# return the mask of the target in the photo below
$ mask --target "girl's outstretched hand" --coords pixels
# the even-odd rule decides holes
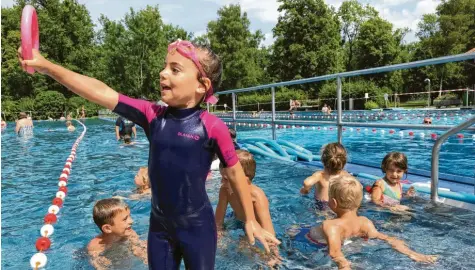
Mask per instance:
[[[246,234],[251,245],[254,245],[256,237],[261,243],[264,247],[267,253],[270,253],[270,250],[268,242],[279,245],[281,243],[275,236],[263,229],[262,228],[256,221],[249,221],[245,223],[245,228]]]

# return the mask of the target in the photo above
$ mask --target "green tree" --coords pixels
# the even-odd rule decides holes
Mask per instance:
[[[264,67],[260,65],[265,63],[265,54],[258,48],[263,39],[262,31],[257,31],[253,34],[250,30],[250,22],[246,13],[242,13],[240,5],[230,5],[222,7],[218,11],[218,19],[208,23],[207,32],[206,36],[213,51],[221,57],[223,64],[222,89],[232,89],[252,86],[261,84],[265,76]]]
[[[343,2],[338,11],[338,15],[340,19],[341,23],[341,27],[343,39],[343,44],[345,52],[345,64],[347,72],[355,69],[354,57],[355,43],[360,31],[361,25],[369,19],[374,18],[378,16],[378,12],[374,8],[367,4],[364,8],[357,0],[349,0]]]
[[[272,72],[279,81],[292,80],[301,78],[305,78],[337,72],[341,70],[340,27],[338,18],[334,11],[326,5],[323,0],[279,0],[280,4],[278,11],[283,15],[279,16],[277,24],[273,30],[274,36],[276,40],[274,44],[271,65]]]
[[[147,6],[147,8],[137,11],[131,8],[122,21],[112,21],[102,15],[99,20],[102,27],[98,34],[98,43],[97,53],[100,59],[95,72],[96,76],[112,87],[128,95],[136,97],[143,97],[155,99],[159,97],[159,72],[162,70],[167,51],[167,44],[178,39],[190,39],[192,35],[179,27],[163,23],[158,7]]]
[[[50,117],[54,119],[57,119],[63,114],[66,103],[66,99],[63,94],[56,91],[45,91],[38,94],[35,98],[35,119],[46,119]]]
[[[50,90],[57,90],[68,96],[72,94],[66,88],[58,84],[53,80],[38,74],[30,75],[22,71],[19,66],[15,52],[20,45],[20,21],[22,9],[26,2],[36,7],[40,29],[40,51],[49,59],[75,71],[88,74],[92,65],[92,56],[94,32],[92,21],[86,8],[75,0],[56,0],[42,1],[38,0],[26,1],[18,0],[11,8],[2,8],[2,87],[3,93],[16,99],[26,96],[33,96],[43,91]]]

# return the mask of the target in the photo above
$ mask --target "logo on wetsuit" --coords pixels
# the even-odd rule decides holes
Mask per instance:
[[[179,132],[178,131],[177,135],[183,137],[189,138],[191,139],[198,140],[201,138],[197,135],[190,134]]]

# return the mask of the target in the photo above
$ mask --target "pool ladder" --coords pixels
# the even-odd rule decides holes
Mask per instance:
[[[439,201],[438,194],[439,172],[439,159],[440,149],[442,145],[450,136],[475,124],[475,116],[466,121],[450,129],[436,140],[432,149],[431,170],[431,199],[434,203]],[[474,178],[474,194],[475,192],[475,176]]]

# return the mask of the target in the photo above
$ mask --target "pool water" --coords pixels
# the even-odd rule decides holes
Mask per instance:
[[[393,134],[389,134],[389,129],[385,129],[385,134],[381,133],[381,128],[374,133],[371,128],[361,128],[359,132],[356,128],[347,128],[343,133],[342,141],[347,150],[349,157],[348,162],[364,165],[379,167],[384,156],[391,151],[399,151],[404,153],[408,156],[409,169],[413,168],[423,170],[430,171],[432,150],[435,141],[430,136],[431,133],[442,134],[442,131],[414,131],[415,136],[408,136],[406,130],[404,136],[400,136],[397,128]],[[440,173],[459,175],[470,177],[474,177],[475,184],[475,141],[472,137],[472,133],[466,132],[463,138],[451,137],[442,145],[440,153],[439,167]],[[303,130],[300,128],[278,129],[276,135],[278,139],[286,140],[302,146],[310,150],[315,154],[319,154],[321,149],[325,144],[337,141],[337,128],[329,126],[313,129],[308,127]],[[272,138],[272,132],[270,128],[258,128],[238,127],[238,139],[257,137],[269,139]],[[420,133],[424,133],[424,137],[420,137]]]
[[[10,129],[2,135],[2,269],[29,269],[29,260],[36,251],[34,246],[43,222],[43,218],[57,190],[57,180],[73,143],[82,130],[79,126],[74,134],[67,132],[63,122],[42,122],[36,124],[34,137],[26,139],[16,137]],[[52,248],[46,252],[48,259],[47,269],[91,269],[85,250],[87,243],[99,232],[92,220],[92,209],[95,201],[117,195],[128,197],[134,189],[133,179],[140,166],[146,166],[148,155],[148,143],[142,131],[138,131],[138,145],[125,147],[115,140],[113,123],[100,120],[86,120],[88,130],[78,149],[68,184],[68,193],[52,238]],[[379,231],[405,239],[411,248],[423,253],[440,255],[440,260],[434,265],[425,266],[415,263],[376,240],[365,241],[358,240],[342,249],[345,255],[353,264],[353,269],[412,269],[416,268],[433,269],[474,269],[475,235],[474,212],[441,205],[433,206],[425,195],[421,197],[405,202],[413,207],[413,214],[410,218],[383,211],[364,201],[360,213],[372,219]],[[324,220],[324,216],[314,210],[312,196],[303,197],[298,194],[303,180],[316,169],[296,163],[290,163],[257,157],[257,171],[254,183],[260,186],[269,198],[271,215],[278,237],[283,242],[279,252],[284,259],[281,269],[328,269],[335,267],[324,250],[316,248],[309,243],[295,241],[285,233],[288,228],[296,224],[313,224]],[[250,252],[241,250],[240,238],[244,235],[240,229],[231,229],[218,244],[216,269],[254,269],[266,263]],[[151,201],[147,198],[135,201],[128,200],[134,222],[134,228],[142,239],[146,239]],[[114,250],[113,269],[148,269],[143,263],[129,254],[127,250]],[[215,173],[213,179],[207,183],[207,192],[214,207],[217,203],[220,177]],[[306,134],[282,129],[280,136],[294,141]],[[307,135],[310,140],[325,137],[321,142],[334,140],[335,133],[323,136]],[[255,136],[254,131],[240,132],[238,136]],[[311,141],[317,150],[319,143]],[[226,225],[233,223],[227,219]],[[357,157],[351,153],[352,160]]]

